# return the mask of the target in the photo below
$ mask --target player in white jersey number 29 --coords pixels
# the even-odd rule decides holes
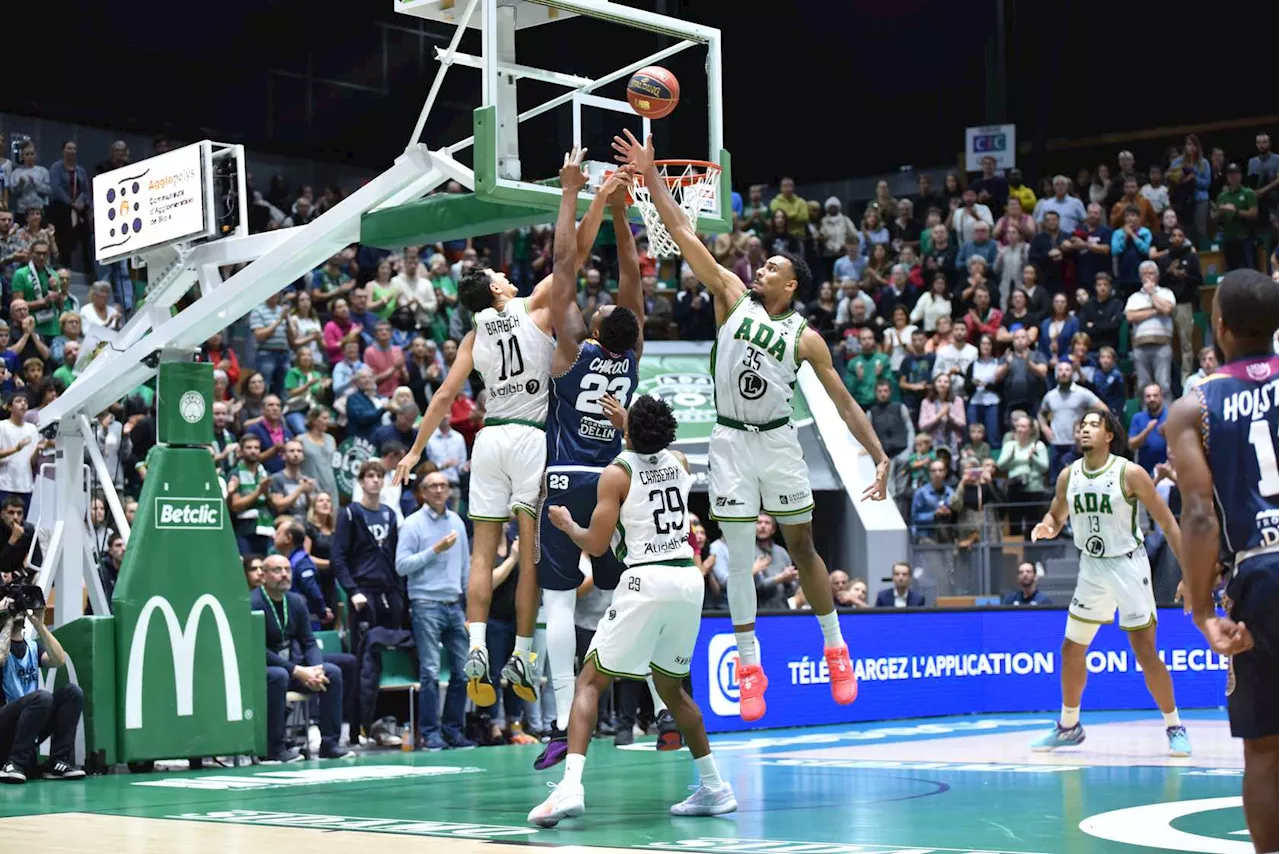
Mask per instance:
[[[728,598],[739,654],[740,715],[749,722],[765,715],[764,692],[767,686],[755,637],[756,595],[752,578],[757,514],[763,512],[778,518],[805,594],[821,626],[833,700],[844,705],[856,699],[857,683],[835,610],[828,569],[814,547],[812,524],[813,496],[795,428],[790,422],[792,387],[801,364],[808,362],[850,431],[876,464],[875,477],[862,498],[885,499],[889,461],[865,413],[853,399],[833,365],[829,347],[791,308],[797,292],[808,288],[812,280],[804,259],[784,253],[769,257],[749,289],[734,272],[719,265],[674,200],[654,164],[652,138],[642,144],[626,130],[626,138],[614,137],[618,159],[643,176],[659,215],[696,277],[713,295],[718,331],[711,359],[716,391],[717,423],[709,443],[711,514],[721,525],[730,556]]]
[[[1164,533],[1176,556],[1181,554],[1181,532],[1168,505],[1159,497],[1150,477],[1142,468],[1128,460],[1127,435],[1115,415],[1108,410],[1094,409],[1085,414],[1080,425],[1080,444],[1085,456],[1060,472],[1051,508],[1032,534],[1033,541],[1057,537],[1069,515],[1075,544],[1081,551],[1077,585],[1071,601],[1061,653],[1062,713],[1059,722],[1050,732],[1032,742],[1032,751],[1045,752],[1082,743],[1086,735],[1078,717],[1087,675],[1086,653],[1100,626],[1113,622],[1118,609],[1120,626],[1127,634],[1149,690],[1164,716],[1170,756],[1190,756],[1191,746],[1176,707],[1172,680],[1156,648],[1156,611],[1149,561],[1137,522],[1138,503],[1144,506]]]
[[[587,529],[576,523],[566,505],[553,505],[547,510],[552,523],[591,556],[601,556],[611,547],[626,566],[608,611],[600,621],[578,678],[570,718],[564,778],[552,794],[528,815],[532,823],[549,828],[564,819],[581,816],[585,810],[582,774],[601,696],[614,678],[643,679],[651,671],[656,689],[670,709],[694,759],[701,783],[691,796],[669,809],[675,816],[708,816],[734,812],[738,806],[731,787],[718,773],[698,706],[684,688],[699,631],[704,585],[689,543],[688,498],[693,479],[683,456],[667,449],[676,436],[677,421],[668,403],[654,397],[639,396],[627,414],[613,423],[624,431],[624,450],[599,476],[596,503]]]

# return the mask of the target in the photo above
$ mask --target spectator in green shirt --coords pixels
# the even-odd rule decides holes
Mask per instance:
[[[870,327],[864,327],[859,334],[860,352],[848,361],[845,381],[850,392],[859,405],[866,409],[875,402],[875,384],[881,378],[889,378],[892,372],[889,357],[877,349],[875,332]]]
[[[1223,235],[1223,252],[1228,270],[1254,267],[1254,249],[1253,230],[1258,214],[1258,202],[1256,192],[1242,184],[1242,170],[1238,163],[1230,163],[1225,170],[1227,184],[1217,198],[1217,207]]]
[[[72,341],[67,341],[63,348],[64,363],[54,371],[53,377],[63,383],[64,387],[69,387],[73,382],[76,375],[74,369],[80,350],[80,342]]]
[[[31,243],[29,264],[16,269],[11,285],[13,297],[25,300],[36,322],[36,331],[48,341],[61,334],[58,321],[66,297],[58,276],[49,264],[50,254],[50,244],[41,238]]]

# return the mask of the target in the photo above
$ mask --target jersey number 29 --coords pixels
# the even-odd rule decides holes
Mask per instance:
[[[575,408],[580,412],[589,414],[602,415],[603,409],[599,402],[606,393],[613,397],[621,404],[625,406],[632,387],[632,381],[630,377],[623,376],[610,379],[600,374],[587,374],[582,380],[580,393],[575,402]]]
[[[649,494],[650,502],[657,505],[653,512],[654,527],[657,534],[664,535],[684,528],[686,510],[681,490],[676,487],[669,487],[664,490],[660,489],[653,489]]]

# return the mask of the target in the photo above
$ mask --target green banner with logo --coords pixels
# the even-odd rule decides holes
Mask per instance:
[[[117,722],[119,760],[128,761],[234,754],[265,754],[265,629],[260,614],[252,613],[231,519],[207,448],[158,446],[151,452],[147,475],[113,599],[117,664]],[[183,387],[204,396],[200,418],[183,418],[182,411],[170,422],[184,442],[212,442],[206,384],[188,375]],[[164,374],[174,366],[161,365],[161,388],[172,388]],[[200,407],[188,400],[181,408],[193,416]],[[183,394],[172,394],[170,403],[181,404]]]
[[[333,457],[333,468],[336,482],[343,499],[351,498],[354,485],[358,478],[359,471],[364,462],[378,456],[377,450],[372,442],[358,436],[345,438],[338,446]]]
[[[638,393],[661,397],[671,405],[678,422],[676,447],[686,454],[696,479],[695,490],[704,491],[707,484],[707,448],[716,420],[713,378],[708,355],[646,355],[640,361]],[[793,420],[799,425],[812,423],[812,417],[801,391],[797,387],[793,396]]]

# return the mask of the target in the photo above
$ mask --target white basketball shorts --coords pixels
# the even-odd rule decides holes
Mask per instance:
[[[536,520],[546,456],[546,435],[544,430],[524,424],[498,424],[484,427],[477,435],[472,452],[468,515],[472,520],[507,522],[516,510],[525,511]]]

